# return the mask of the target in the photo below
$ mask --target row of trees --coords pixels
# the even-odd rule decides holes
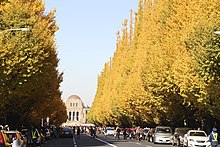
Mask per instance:
[[[45,6],[42,0],[2,0],[0,3],[0,63],[1,66],[0,71],[0,115],[2,120],[12,126],[17,127],[24,125],[39,125],[42,118],[50,117],[51,123],[59,125],[67,119],[66,107],[61,98],[61,92],[59,88],[62,81],[62,73],[58,73],[58,61],[55,42],[55,32],[59,29],[55,22],[55,10],[46,14],[45,10]],[[29,28],[29,31],[13,31],[12,28]]]
[[[124,21],[122,31],[117,33],[116,49],[114,55],[104,66],[104,68],[98,78],[98,84],[95,98],[88,116],[89,121],[97,124],[108,125],[122,125],[126,126],[137,125],[146,125],[165,124],[182,126],[185,119],[186,121],[195,126],[197,122],[205,121],[206,125],[214,125],[210,123],[220,120],[220,37],[213,32],[220,29],[220,4],[218,0],[154,0],[150,1],[140,0],[138,8],[133,21],[133,11],[130,12],[130,19]]]

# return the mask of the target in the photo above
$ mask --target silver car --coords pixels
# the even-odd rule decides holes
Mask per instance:
[[[155,128],[154,137],[154,143],[167,143],[171,144],[171,140],[172,132],[171,128],[167,126],[158,126]]]

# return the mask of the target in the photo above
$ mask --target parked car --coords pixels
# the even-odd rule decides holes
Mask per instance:
[[[73,137],[73,131],[71,127],[63,127],[61,130],[61,135],[62,139],[64,137]]]
[[[198,130],[190,130],[184,135],[184,139],[183,146],[190,146],[194,147],[197,146],[201,147],[205,147],[210,145],[209,139],[206,133],[204,132],[206,131]]]
[[[114,136],[115,132],[114,134],[114,129],[109,127],[107,128],[106,129],[106,136]]]
[[[173,146],[177,145],[178,146],[183,145],[184,137],[184,135],[191,129],[189,128],[175,128],[174,134],[172,135],[171,140]]]
[[[172,132],[171,127],[165,126],[158,126],[155,128],[154,137],[154,143],[167,143],[171,144],[171,140]]]
[[[13,144],[12,145],[12,147],[26,147],[22,136],[20,132],[19,131],[11,130],[9,131],[5,131],[5,132],[7,135],[9,139],[9,143]]]

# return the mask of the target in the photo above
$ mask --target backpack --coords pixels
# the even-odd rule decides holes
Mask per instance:
[[[0,144],[4,144],[4,140],[2,132],[0,132]]]

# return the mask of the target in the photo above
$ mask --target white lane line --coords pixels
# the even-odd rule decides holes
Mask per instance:
[[[98,138],[94,138],[104,143],[110,145],[108,146],[116,147],[117,147],[117,146],[105,141]]]
[[[141,143],[137,143],[137,142],[134,144],[141,145]]]
[[[103,140],[98,138],[95,138],[95,139],[100,141],[108,145],[113,147],[117,147],[117,146]],[[85,135],[89,136],[91,135],[87,134]]]
[[[73,138],[73,146],[76,147],[77,147],[77,146],[74,136]]]

